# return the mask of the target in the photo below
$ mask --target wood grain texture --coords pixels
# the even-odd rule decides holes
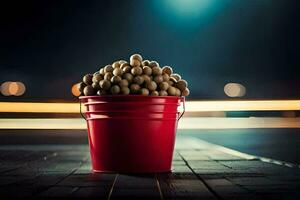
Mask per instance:
[[[279,199],[298,199],[300,192],[300,169],[263,162],[259,160],[249,160],[231,155],[200,145],[192,138],[186,138],[178,137],[177,142],[177,147],[173,157],[172,173],[152,174],[132,174],[92,173],[87,144],[76,145],[64,144],[56,145],[11,145],[1,146],[0,151],[0,199],[16,199],[20,198],[33,199]]]

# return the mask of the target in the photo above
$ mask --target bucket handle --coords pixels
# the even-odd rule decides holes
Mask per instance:
[[[82,117],[86,120],[87,120],[86,117],[82,112],[82,103],[80,98],[79,102],[80,106],[80,113]]]
[[[183,106],[183,110],[180,115],[178,119],[178,121],[181,119],[185,112],[185,97],[182,97],[181,101]]]

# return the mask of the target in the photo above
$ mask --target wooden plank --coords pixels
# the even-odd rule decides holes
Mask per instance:
[[[83,199],[91,199],[89,198],[98,199],[108,199],[108,198],[110,191],[111,187],[110,185],[107,187],[81,187],[72,194],[72,198],[78,199],[76,198]]]
[[[86,174],[72,174],[57,184],[59,186],[72,186],[77,187],[107,187],[111,185],[114,180],[116,175],[114,174],[94,173],[90,173]]]
[[[207,199],[215,199],[214,195],[210,192],[202,182],[190,171],[189,173],[176,173],[162,174],[158,174],[157,176],[163,197],[163,199],[202,199],[200,198]]]
[[[197,199],[201,198],[208,199],[215,199],[214,195],[212,194],[198,177],[197,177],[186,163],[186,161],[182,159],[182,156],[177,152],[175,152],[174,155],[177,159],[172,163],[172,173],[164,174],[157,174],[157,179],[162,195],[163,199]],[[188,151],[191,152],[193,151]]]
[[[204,180],[209,187],[219,196],[223,199],[237,199],[254,198],[255,195],[248,190],[238,185],[237,185],[230,181],[224,178],[218,178],[214,179],[204,179]],[[257,196],[255,199],[259,199]]]
[[[43,199],[61,198],[65,199],[66,198],[71,198],[74,192],[78,190],[79,189],[78,187],[64,186],[54,186],[39,194],[38,195],[37,197]]]
[[[49,198],[96,198],[107,199],[112,186],[115,179],[116,174],[94,174],[90,173],[85,175],[72,174],[68,176],[61,181],[57,184],[38,194],[38,197]],[[56,192],[58,194],[52,194]]]
[[[119,174],[92,174],[87,146],[53,145],[36,145],[1,147],[0,154],[0,199],[30,198],[53,199],[59,198],[64,199],[68,198],[123,199],[216,199],[273,199],[277,197],[287,197],[288,193],[299,196],[300,176],[300,170],[254,160],[237,159],[227,155],[223,152],[213,151],[203,146],[198,148],[199,143],[186,140],[179,150],[180,154],[175,151],[172,168],[173,173],[161,174]]]
[[[113,188],[112,191],[110,198],[113,199],[161,199],[160,194],[156,180],[154,174],[123,174],[119,174],[117,178]]]

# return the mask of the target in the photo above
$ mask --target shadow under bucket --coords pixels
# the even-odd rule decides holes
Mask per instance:
[[[82,102],[86,109],[84,118],[87,122],[90,151],[93,171],[96,172],[113,172],[136,173],[165,172],[171,171],[171,167],[174,148],[177,125],[178,121],[184,113],[184,97],[160,96],[119,95],[117,96],[108,95],[106,96],[84,96],[80,97],[80,106]],[[179,107],[183,102],[183,111],[180,115]]]

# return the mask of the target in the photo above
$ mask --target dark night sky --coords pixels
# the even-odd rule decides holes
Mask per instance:
[[[79,81],[84,73],[92,73],[107,64],[119,59],[128,59],[132,53],[141,53],[143,57],[158,61],[163,65],[170,65],[190,83],[191,98],[216,99],[227,99],[222,89],[227,82],[239,82],[247,88],[247,95],[243,98],[254,99],[276,99],[283,98],[287,99],[300,98],[300,47],[299,1],[273,0],[250,0],[246,1],[224,0],[212,0],[214,5],[197,11],[200,15],[190,16],[186,12],[185,16],[177,14],[174,5],[166,5],[172,1],[143,1],[133,0],[126,1],[12,1],[8,4],[0,6],[0,81],[17,80],[23,81],[27,87],[26,94],[22,97],[0,97],[0,100],[22,100],[75,99],[70,92],[71,85]],[[201,5],[196,1],[193,12]]]

